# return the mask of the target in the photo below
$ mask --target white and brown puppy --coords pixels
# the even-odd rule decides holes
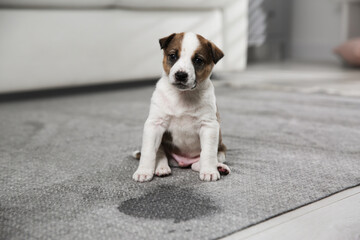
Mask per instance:
[[[217,181],[220,177],[220,173],[230,173],[229,168],[224,164],[226,147],[222,142],[219,122],[219,118],[213,85],[209,78],[214,65],[224,56],[223,52],[211,42],[199,35],[190,32],[173,34],[159,40],[161,48],[164,52],[163,63],[163,74],[157,84],[151,100],[149,115],[144,126],[142,146],[141,152],[134,152],[134,157],[140,158],[139,167],[133,175],[133,180],[141,182],[152,180],[154,174],[160,177],[171,173],[168,160],[175,159],[180,167],[190,166],[194,170],[200,172],[200,179],[206,181]]]

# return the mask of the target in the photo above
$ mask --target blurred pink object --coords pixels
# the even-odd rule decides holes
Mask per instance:
[[[351,65],[356,66],[360,66],[360,38],[355,38],[357,39],[351,39],[334,49],[334,52],[340,56],[344,61]]]

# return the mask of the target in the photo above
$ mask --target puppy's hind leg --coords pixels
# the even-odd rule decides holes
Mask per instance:
[[[223,164],[226,160],[225,151],[221,150],[221,152],[219,149],[217,156],[218,160],[217,167],[219,172],[223,175],[226,175],[231,172],[230,171],[229,167],[227,165]],[[191,167],[192,170],[198,172],[200,171],[200,162],[196,162],[192,164]]]
[[[222,162],[225,162],[225,153],[223,152],[219,152],[218,155],[218,159],[217,168],[218,170],[221,175],[227,175],[231,172],[229,167],[225,164]],[[200,162],[196,162],[191,165],[191,169],[194,171],[199,172],[200,170]]]
[[[220,141],[218,146],[218,150],[217,159],[218,159],[217,168],[220,174],[222,175],[226,175],[230,173],[230,168],[225,164],[224,163],[226,160],[226,153],[225,153],[227,149],[225,145],[221,142],[221,131],[220,134]],[[191,169],[194,171],[199,172],[200,170],[200,162],[196,162],[191,165]]]
[[[225,164],[224,163],[226,160],[225,151],[218,151],[218,156],[217,154],[218,160],[217,168],[220,174],[223,175],[227,175],[231,172],[229,167]]]
[[[194,163],[191,165],[191,168],[193,171],[200,172],[200,162],[199,161]]]
[[[137,150],[132,153],[132,157],[136,159],[136,160],[140,160],[141,154],[142,153],[138,150]]]
[[[155,175],[160,176],[165,176],[171,174],[171,170],[169,166],[167,157],[164,151],[163,146],[160,146],[157,152],[156,157],[156,164]]]
[[[224,151],[218,151],[217,158],[218,158],[218,162],[220,163],[224,163],[226,160],[226,155]]]

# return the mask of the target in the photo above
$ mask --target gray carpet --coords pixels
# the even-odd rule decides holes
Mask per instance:
[[[229,150],[227,159],[233,173],[214,183],[200,182],[198,174],[188,169],[174,169],[171,177],[155,178],[152,182],[140,184],[132,181],[131,177],[138,163],[129,156],[132,151],[140,147],[142,126],[147,114],[152,87],[90,94],[0,103],[0,239],[216,239],[350,187],[360,185],[360,99],[320,95],[245,89],[217,88],[218,103],[222,119],[222,131]]]

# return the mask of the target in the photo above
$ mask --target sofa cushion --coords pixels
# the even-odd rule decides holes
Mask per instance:
[[[121,7],[131,8],[154,9],[209,9],[223,7],[231,3],[235,0],[181,0],[183,1],[175,0],[151,0],[153,1],[145,0],[116,0],[116,6]]]
[[[3,7],[18,8],[104,8],[111,7],[115,5],[115,0],[1,0],[0,3],[0,7],[5,8]]]
[[[234,0],[181,0],[183,1],[175,0],[151,0],[153,1],[145,0],[0,0],[0,7],[23,8],[119,8],[142,9],[201,9],[210,9],[215,8],[222,7],[230,3],[234,2]]]

